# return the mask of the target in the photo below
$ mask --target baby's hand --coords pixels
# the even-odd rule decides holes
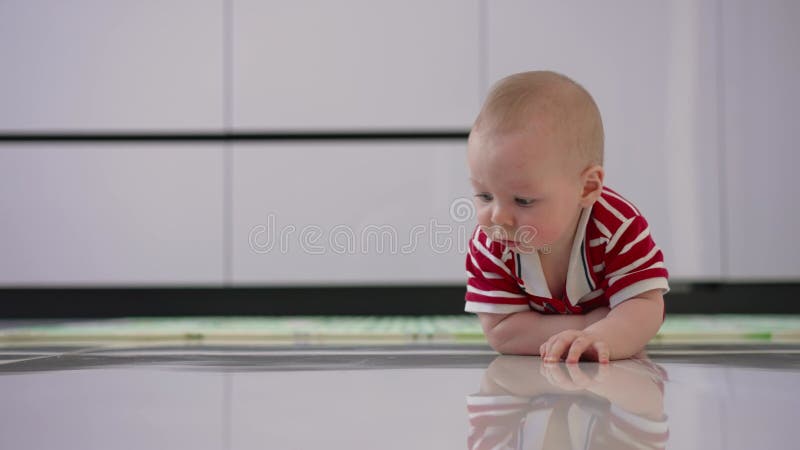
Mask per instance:
[[[610,358],[610,350],[608,345],[597,336],[582,330],[566,330],[552,336],[544,343],[540,347],[539,352],[545,363],[559,362],[567,349],[566,363],[577,363],[584,352],[591,359],[604,363],[608,363]]]

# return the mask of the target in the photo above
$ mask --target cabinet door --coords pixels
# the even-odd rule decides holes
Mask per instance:
[[[294,284],[421,284],[462,283],[466,280],[464,262],[468,239],[475,225],[469,192],[464,142],[395,143],[373,142],[290,143],[236,143],[234,154],[233,282],[238,285],[255,284],[287,285]]]
[[[278,130],[307,130],[420,129],[467,128],[478,109],[478,1],[442,0],[429,1],[379,2],[348,0],[333,2],[318,0],[267,2],[255,0],[234,0],[234,93],[233,97],[234,127],[238,129]]]
[[[8,286],[45,285],[222,285],[222,144],[139,144],[63,143],[59,144],[0,144],[0,284]]]
[[[41,0],[3,0],[0,4],[0,100],[0,132],[19,131],[172,131],[219,131],[222,127],[222,0],[175,0],[151,1],[115,0],[78,0],[65,2]]]
[[[790,0],[753,2],[738,0],[722,2],[724,104],[724,149],[725,245],[729,277],[734,280],[757,279],[796,280],[800,275],[800,246],[795,235],[800,227],[800,213],[797,208],[800,186],[796,179],[799,157],[800,128],[797,121],[800,116],[800,53],[797,48],[800,41],[800,3]]]
[[[511,73],[529,70],[553,70],[566,74],[587,88],[597,102],[602,114],[606,136],[605,165],[608,184],[636,204],[650,222],[652,235],[663,250],[672,279],[718,279],[721,275],[720,205],[716,65],[716,8],[714,2],[617,0],[611,8],[605,2],[580,1],[505,1],[488,3],[488,81],[493,82]]]

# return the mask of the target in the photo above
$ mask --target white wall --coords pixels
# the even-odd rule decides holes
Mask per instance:
[[[796,49],[800,39],[800,3],[790,0],[773,0],[755,3],[744,0],[722,2],[722,35],[724,40],[721,57],[724,135],[721,170],[724,175],[725,212],[722,233],[726,241],[725,254],[727,262],[725,274],[729,279],[737,280],[797,278],[800,273],[800,247],[794,237],[800,226],[800,212],[797,207],[800,196],[800,184],[796,180],[796,171],[800,164],[800,83],[800,52]]]
[[[792,0],[758,2],[621,0],[601,5],[588,1],[420,1],[386,6],[364,1],[257,2],[249,0],[130,2],[15,0],[0,3],[0,133],[91,132],[386,131],[467,131],[491,82],[515,71],[546,68],[564,72],[586,86],[599,102],[606,129],[608,182],[644,210],[675,280],[793,280],[800,276],[799,246],[789,239],[800,224],[793,202],[800,190],[791,178],[796,156],[800,63],[795,47],[800,9]],[[0,285],[209,285],[426,284],[463,282],[463,235],[473,224],[452,218],[461,198],[469,196],[462,139],[447,140],[260,142],[0,142]],[[375,252],[376,242],[359,240],[366,227],[391,225],[397,251]],[[265,250],[266,231],[288,233],[284,249]],[[339,241],[355,235],[357,250],[345,256],[330,243],[336,231]]]
[[[606,139],[607,184],[636,204],[649,221],[654,238],[663,251],[672,277],[687,279],[718,279],[721,275],[719,228],[720,224],[719,189],[716,180],[719,176],[716,101],[716,16],[713,2],[619,0],[612,9],[605,2],[568,2],[552,1],[508,1],[491,3],[488,12],[488,81],[493,82],[511,73],[544,67],[568,74],[587,88],[595,98],[603,116]]]
[[[478,9],[476,0],[415,0],[400,2],[378,2],[362,0],[265,2],[258,0],[234,0],[233,40],[233,125],[236,130],[423,129],[463,128],[471,122],[475,110],[479,107],[478,90],[479,59],[476,50],[478,43]]]
[[[0,55],[4,64],[0,74],[0,132],[16,131],[143,130],[187,130],[220,131],[222,126],[222,0],[113,1],[97,0],[78,0],[67,2],[40,0],[4,0],[0,5]]]
[[[0,145],[0,205],[3,228],[0,243],[0,281],[4,284],[92,285],[147,284],[219,285],[222,281],[222,150],[220,144],[107,144],[22,143]]]
[[[456,159],[464,153],[463,142],[342,142],[338,143],[241,143],[234,147],[234,177],[233,280],[235,284],[260,284],[267,276],[271,282],[284,285],[317,283],[334,284],[435,284],[443,281],[454,282],[464,277],[464,255],[473,224],[456,220],[460,211],[449,209],[468,188],[466,165]]]

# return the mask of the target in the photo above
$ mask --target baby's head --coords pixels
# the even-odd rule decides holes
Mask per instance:
[[[478,222],[496,238],[510,240],[509,245],[523,251],[532,248],[561,250],[570,244],[582,209],[589,206],[600,196],[603,179],[603,127],[599,111],[592,97],[584,88],[565,76],[553,72],[537,71],[514,74],[499,81],[491,90],[472,128],[468,143],[468,162],[475,191]]]

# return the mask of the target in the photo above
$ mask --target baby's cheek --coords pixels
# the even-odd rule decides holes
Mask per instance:
[[[536,241],[542,244],[549,244],[557,240],[551,229],[540,227],[538,231],[539,231]]]
[[[552,244],[557,241],[561,238],[562,230],[558,228],[549,227],[545,227],[540,230],[539,238],[537,239],[538,243],[543,245],[548,244]]]
[[[519,241],[528,242],[540,241],[543,231],[538,220],[534,217],[521,217],[518,225],[516,231],[518,235]]]
[[[487,227],[492,225],[490,218],[490,213],[487,208],[476,207],[476,219],[479,225]]]
[[[552,239],[552,235],[551,230],[538,224],[530,222],[522,225],[518,228],[518,232],[523,239],[519,240],[532,243],[538,246],[550,243],[549,239]]]

